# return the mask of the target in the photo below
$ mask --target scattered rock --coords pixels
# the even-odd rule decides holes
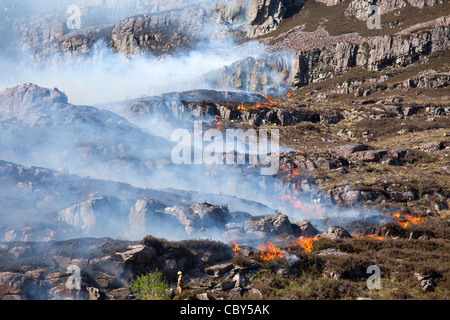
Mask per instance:
[[[219,288],[224,291],[228,291],[234,288],[235,288],[236,282],[237,281],[232,281],[226,280],[228,281],[225,281],[220,284],[219,283]]]
[[[209,275],[211,275],[215,277],[222,276],[228,272],[234,267],[232,263],[227,262],[225,263],[217,264],[209,267],[205,269],[205,272]]]
[[[441,150],[443,146],[443,143],[441,142],[431,142],[427,143],[420,145],[420,149],[426,152],[437,151]]]
[[[302,221],[298,221],[293,223],[292,226],[293,227],[295,228],[297,226],[299,230],[297,232],[293,232],[297,235],[302,235],[306,237],[311,237],[315,236],[320,233],[319,232],[312,224],[310,221],[304,220]]]
[[[336,239],[352,238],[352,236],[343,228],[339,226],[332,226],[324,231],[320,236],[321,237],[322,237],[335,240]]]
[[[364,144],[360,143],[353,143],[355,144],[350,144],[341,146],[336,148],[335,151],[338,155],[344,158],[347,158],[352,154],[356,152],[359,152],[368,150],[368,146]]]
[[[318,255],[323,256],[344,256],[348,255],[348,253],[340,251],[336,249],[332,248],[327,248],[329,249],[320,250],[318,253]],[[334,275],[335,277],[337,273],[341,274],[338,272],[334,272]],[[347,237],[342,237],[345,238]],[[337,239],[336,237],[335,239]]]
[[[199,300],[209,300],[208,294],[206,293],[199,293],[201,294],[197,294],[196,297]]]
[[[422,291],[427,292],[434,291],[435,287],[436,287],[436,283],[432,280],[422,280],[420,284],[421,286]]]

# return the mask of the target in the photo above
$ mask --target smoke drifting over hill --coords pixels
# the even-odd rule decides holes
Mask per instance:
[[[38,6],[32,0],[29,6],[13,2],[3,11],[7,18],[0,25],[2,33],[0,56],[2,72],[0,79],[0,88],[6,88],[20,83],[31,82],[46,87],[56,87],[68,94],[72,103],[92,105],[118,101],[143,96],[158,95],[167,92],[197,89],[234,89],[223,80],[224,87],[217,83],[214,75],[207,78],[203,76],[250,57],[255,58],[268,53],[267,49],[254,40],[242,45],[236,45],[236,41],[243,38],[245,27],[236,34],[234,25],[224,25],[217,17],[214,1],[150,1],[138,2],[133,9],[133,1],[124,2],[105,1],[97,5],[82,1],[69,4],[80,7],[80,18],[83,22],[80,30],[68,30],[66,8],[65,3],[50,1]],[[268,76],[275,84],[266,83],[267,88],[284,90],[286,76],[278,75],[279,70],[270,70],[266,68],[264,76]],[[143,21],[142,31],[138,31],[137,21]],[[275,54],[263,58],[268,61],[276,58]],[[128,28],[133,32],[131,41]],[[199,8],[199,14],[191,8]],[[97,32],[95,25],[101,25]],[[143,31],[141,37],[135,34]],[[79,44],[75,39],[83,39]],[[127,20],[131,16],[137,17]]]
[[[66,3],[31,5],[23,11],[23,3],[9,2],[4,11],[7,17],[0,25],[1,33],[15,36],[4,40],[0,51],[2,71],[0,85],[7,88],[0,93],[0,127],[1,133],[0,158],[17,164],[44,168],[128,184],[136,188],[171,189],[166,202],[156,209],[145,204],[149,200],[132,193],[126,199],[115,196],[116,191],[107,188],[74,197],[73,190],[59,191],[59,197],[66,200],[54,205],[48,205],[53,197],[40,194],[52,190],[39,179],[25,182],[20,174],[6,177],[9,184],[16,188],[18,180],[33,194],[37,183],[41,201],[35,217],[37,221],[65,223],[87,235],[96,236],[110,236],[128,233],[114,218],[102,228],[98,224],[116,207],[120,217],[129,220],[143,212],[160,212],[175,204],[176,193],[182,194],[189,205],[206,200],[218,205],[228,205],[230,209],[255,215],[272,213],[280,207],[297,219],[304,217],[320,218],[320,211],[296,207],[298,200],[286,201],[285,186],[276,176],[279,168],[278,153],[276,134],[259,134],[260,141],[254,140],[241,129],[242,135],[250,139],[235,148],[217,148],[220,119],[231,113],[244,112],[235,118],[247,117],[256,123],[280,123],[289,117],[283,110],[268,110],[277,103],[262,95],[250,91],[283,93],[291,82],[292,53],[273,53],[257,41],[242,41],[249,27],[247,12],[232,2],[161,1],[127,2],[103,1],[97,4],[81,1],[73,4],[80,8],[81,30],[68,29]],[[175,163],[173,153],[178,141],[173,141],[173,130],[186,130],[190,147],[183,150],[183,159],[192,158],[192,162]],[[205,130],[212,129],[216,136],[200,137],[206,142],[199,146],[195,142],[195,122]],[[213,153],[213,162],[195,162],[196,154]],[[18,197],[3,208],[5,215],[17,205]],[[257,149],[254,143],[266,144],[270,140],[272,144],[267,148]],[[306,205],[316,197],[312,187]],[[267,112],[263,120],[257,110],[261,107]],[[269,166],[271,175],[260,175]],[[16,224],[21,225],[27,219],[17,219]],[[303,120],[305,115],[301,113],[295,116]]]

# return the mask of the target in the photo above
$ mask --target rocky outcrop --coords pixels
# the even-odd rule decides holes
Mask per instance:
[[[443,3],[443,0],[407,0],[408,3],[412,6],[419,7],[417,8],[431,7]]]
[[[49,89],[30,84],[25,84],[0,91],[0,114],[2,143],[0,147],[0,153],[4,159],[22,163],[28,163],[29,159],[34,159],[34,163],[43,167],[52,167],[69,169],[79,173],[91,165],[95,166],[101,158],[106,161],[101,164],[102,170],[109,168],[113,170],[122,164],[128,163],[131,170],[139,168],[141,174],[148,170],[152,164],[151,155],[147,153],[147,164],[137,164],[134,152],[137,151],[134,138],[140,137],[149,143],[158,141],[160,151],[164,150],[164,145],[169,148],[165,148],[165,158],[170,157],[171,143],[161,138],[154,137],[129,123],[126,119],[114,113],[89,106],[77,106],[69,103],[66,95],[57,89]],[[133,135],[133,139],[127,138],[128,134]],[[78,162],[76,167],[72,161]]]
[[[392,36],[374,37],[367,40],[367,44],[360,47],[356,60],[356,64],[367,67],[370,70],[380,70],[388,66],[400,66],[404,67],[436,51],[448,49],[450,43],[449,40],[450,27],[446,26],[441,26],[425,32],[413,34],[406,38],[399,36]]]
[[[110,47],[115,51],[120,51],[126,54],[135,54],[145,51],[158,55],[164,54],[173,50],[186,48],[195,42],[196,34],[201,26],[207,22],[213,15],[214,6],[205,2],[193,5],[191,2],[181,1],[143,1],[139,3],[127,1],[121,3],[114,1],[106,1],[99,3],[72,3],[80,8],[82,15],[81,29],[70,30],[67,26],[66,20],[59,14],[43,6],[41,10],[48,15],[44,18],[40,15],[32,15],[17,18],[13,24],[14,32],[21,36],[25,43],[34,50],[38,60],[46,56],[63,53],[67,55],[82,55],[92,53],[100,42]]]
[[[360,20],[366,20],[369,15],[369,7],[371,4],[377,5],[380,11],[380,14],[385,14],[393,11],[399,9],[404,8],[408,4],[415,7],[422,8],[427,7],[431,7],[443,3],[443,0],[385,0],[375,1],[353,0],[349,5],[345,12],[345,16],[353,16]]]
[[[349,5],[345,12],[345,16],[353,16],[360,20],[366,20],[369,15],[369,7],[372,3],[369,1],[357,0],[353,0]],[[376,4],[380,10],[380,14],[384,14],[407,6],[404,0],[381,0],[376,2]]]
[[[336,120],[331,116],[325,114],[321,115],[316,112],[305,110],[285,109],[277,106],[276,102],[267,100],[264,96],[257,94],[243,94],[221,91],[197,90],[174,94],[167,94],[157,97],[145,98],[127,105],[126,109],[129,115],[139,118],[143,118],[154,115],[160,115],[173,118],[186,120],[191,119],[205,119],[209,120],[213,117],[217,117],[222,120],[231,121],[244,121],[252,125],[258,126],[266,124],[273,124],[285,126],[290,125],[304,121],[315,122],[320,122],[339,121],[341,118],[335,115]]]
[[[291,53],[275,53],[273,54],[266,54],[255,57],[249,57],[226,66],[219,70],[211,72],[203,76],[204,81],[218,88],[233,88],[244,91],[255,92],[277,93],[285,89],[292,81],[293,76],[292,69],[294,62],[293,57]]]
[[[221,0],[216,3],[204,2],[193,4],[188,1],[153,1],[136,4],[126,3],[107,3],[97,4],[77,3],[83,13],[82,28],[78,30],[67,29],[66,20],[52,12],[45,18],[36,15],[18,18],[13,24],[13,31],[22,37],[25,43],[33,49],[38,61],[50,56],[61,53],[71,56],[85,55],[90,54],[103,44],[111,48],[115,53],[119,51],[127,55],[132,55],[148,52],[158,56],[187,50],[195,45],[199,40],[208,38],[217,39],[253,37],[275,30],[287,15],[299,10],[303,4],[304,0],[289,1],[283,0],[250,0],[246,1],[226,0]],[[98,16],[102,16],[100,25]]]
[[[295,10],[298,11],[304,3],[304,0],[287,1],[281,0],[251,0],[249,17],[251,29],[248,36],[253,37],[264,34],[276,29],[283,20],[287,12]]]
[[[411,34],[404,36],[397,35],[391,36],[379,36],[369,38],[362,42],[354,43],[348,42],[333,44],[326,47],[318,48],[308,51],[302,51],[297,53],[295,59],[297,61],[294,65],[295,70],[295,74],[293,82],[296,86],[304,86],[316,82],[322,81],[341,74],[350,68],[358,66],[364,67],[370,70],[381,70],[387,67],[405,67],[416,61],[422,59],[428,55],[439,50],[444,50],[449,48],[449,40],[450,27],[448,26],[438,26],[430,30]]]
[[[345,0],[315,0],[315,1],[326,5],[327,6],[333,6],[338,4],[344,1]]]
[[[400,159],[404,157],[407,151],[403,150],[368,150],[368,146],[361,143],[354,143],[356,144],[343,145],[335,149],[335,152],[340,156],[348,160],[353,161],[373,162],[377,162],[386,157],[393,159]]]
[[[302,221],[298,221],[293,223],[293,227],[297,226],[300,229],[296,232],[299,233],[300,233],[301,236],[308,237],[313,237],[320,233],[312,224],[310,221],[304,220]]]
[[[351,238],[352,236],[343,228],[339,226],[332,226],[321,233],[320,237],[331,239],[340,239]]]
[[[216,9],[217,14],[220,20],[227,23],[242,24],[246,24],[248,27],[248,31],[247,36],[251,38],[265,34],[275,30],[287,15],[291,15],[300,10],[305,0],[285,1],[287,0],[248,0],[244,1],[230,0],[221,0],[217,2]]]
[[[163,240],[151,237],[147,237],[140,241],[133,242],[101,238],[97,239],[85,238],[55,242],[27,242],[5,243],[0,244],[0,256],[2,263],[0,267],[0,300],[39,300],[62,299],[125,300],[134,298],[130,289],[130,280],[141,274],[159,269],[170,283],[176,280],[176,275],[179,270],[193,274],[201,272],[207,267],[232,258],[232,249],[226,244],[206,240],[188,243],[169,243]],[[70,285],[75,276],[79,287]],[[71,270],[78,270],[74,274]],[[16,254],[22,250],[22,254]]]
[[[12,116],[29,116],[30,113],[37,112],[56,104],[64,104],[68,103],[68,97],[63,93],[57,89],[51,90],[52,89],[43,88],[31,83],[28,83],[20,85],[0,91],[0,116],[4,118]]]
[[[159,14],[135,16],[121,21],[115,25],[112,31],[110,44],[114,51],[120,51],[126,54],[137,54],[144,50],[156,55],[160,55],[170,53],[175,50],[187,50],[196,43],[195,36],[195,32],[198,32],[204,23],[208,13],[201,8],[190,8],[188,12],[184,9],[174,10]]]
[[[415,77],[405,80],[403,84],[404,88],[443,88],[448,86],[450,82],[450,73],[440,73],[433,70],[428,70],[421,73]]]

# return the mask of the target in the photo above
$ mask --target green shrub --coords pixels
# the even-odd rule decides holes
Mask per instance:
[[[368,43],[366,42],[365,41],[362,45],[362,46],[364,50],[364,57],[367,61],[369,59],[370,55],[370,48]]]
[[[135,280],[132,281],[130,287],[133,293],[138,299],[143,300],[167,300],[170,294],[168,284],[163,280],[162,273],[156,269],[156,271],[143,275],[137,276]]]

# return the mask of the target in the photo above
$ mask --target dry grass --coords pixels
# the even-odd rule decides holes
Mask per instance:
[[[273,269],[259,275],[252,280],[252,284],[262,292],[268,299],[354,299],[360,297],[376,299],[449,299],[450,269],[448,263],[450,256],[450,242],[448,238],[448,226],[433,225],[440,230],[441,235],[446,234],[447,239],[417,240],[395,239],[376,240],[367,238],[332,240],[322,238],[314,243],[313,252],[309,254],[295,252],[300,258],[291,268],[294,272],[289,276],[279,276]],[[378,265],[381,270],[381,290],[368,290],[365,282],[369,276],[366,269],[371,265]],[[415,278],[414,273],[431,274],[437,286],[435,291],[426,293],[421,291],[419,281]],[[349,254],[344,256],[318,256],[319,251],[332,248]]]
[[[296,14],[284,20],[278,29],[259,38],[273,37],[275,38],[281,34],[299,25],[305,24],[304,31],[312,32],[316,30],[319,26],[323,27],[333,36],[356,32],[363,36],[371,36],[390,35],[414,25],[426,21],[430,21],[439,17],[450,14],[450,5],[447,1],[440,5],[421,9],[413,7],[408,4],[403,8],[394,11],[381,16],[381,29],[375,29],[371,30],[367,28],[366,21],[360,21],[353,17],[347,17],[343,14],[352,0],[345,0],[340,4],[328,7],[315,1],[306,1],[302,9]],[[390,27],[393,22],[398,22],[397,27]]]

